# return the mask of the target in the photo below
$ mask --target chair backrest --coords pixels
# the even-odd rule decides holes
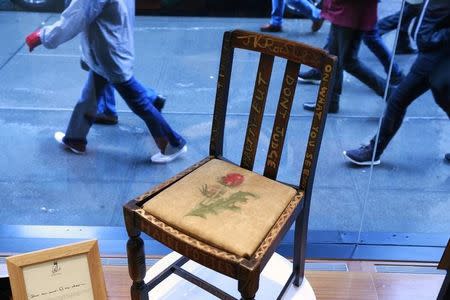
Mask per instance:
[[[297,84],[299,70],[301,64],[320,69],[322,76],[317,97],[316,106],[311,125],[299,185],[295,187],[308,193],[312,187],[317,160],[334,80],[334,74],[336,59],[323,50],[300,43],[267,35],[239,30],[235,30],[224,33],[220,64],[210,145],[210,155],[222,158],[225,121],[233,60],[234,48],[245,49],[261,53],[257,72],[241,161],[240,166],[249,170],[253,169],[265,106],[275,56],[287,60],[281,89],[263,175],[272,179],[276,179],[278,171],[292,105]]]
[[[449,239],[446,247],[444,250],[443,254],[437,268],[440,269],[445,270],[448,272],[450,272],[450,239]]]

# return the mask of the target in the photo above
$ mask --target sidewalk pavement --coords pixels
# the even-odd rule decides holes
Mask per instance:
[[[2,38],[0,53],[0,166],[3,171],[0,176],[0,223],[4,225],[54,225],[123,226],[122,208],[123,204],[207,155],[223,31],[239,28],[256,32],[265,19],[172,17],[136,17],[136,78],[169,98],[163,113],[172,126],[188,139],[189,150],[186,156],[168,165],[152,165],[149,156],[157,151],[143,122],[130,112],[118,95],[119,124],[113,127],[94,125],[89,134],[87,153],[82,156],[74,155],[60,148],[53,139],[53,132],[65,129],[87,74],[79,68],[78,38],[54,50],[39,48],[30,54],[24,46],[24,37],[43,22],[53,23],[58,15],[46,13],[0,12],[0,31]],[[328,117],[316,178],[310,220],[310,230],[342,233],[351,232],[413,233],[425,236],[448,236],[450,222],[447,211],[450,206],[450,165],[443,163],[443,154],[450,151],[450,122],[434,103],[429,92],[410,107],[402,128],[382,158],[382,164],[374,169],[369,190],[370,168],[354,168],[345,161],[342,151],[368,141],[375,132],[384,107],[382,100],[356,79],[346,73],[340,113]],[[247,121],[246,114],[251,98],[258,56],[239,52],[235,62],[226,133],[225,154],[237,163],[242,147],[243,129]],[[281,180],[297,183],[302,162],[292,153],[306,139],[305,126],[311,114],[302,109],[302,103],[313,99],[317,86],[298,85],[280,175]],[[324,44],[328,29],[328,23],[316,34],[311,34],[308,20],[287,20],[280,36],[320,47]],[[266,146],[269,138],[266,129],[270,128],[282,79],[271,83],[261,143]],[[380,74],[385,74],[376,59],[364,46],[361,52],[362,59]],[[401,55],[397,60],[406,72],[414,57]],[[280,77],[285,68],[280,61],[275,62],[274,75]],[[256,170],[261,171],[265,153],[258,153]],[[248,61],[255,62],[252,68],[241,67]],[[384,38],[391,45],[394,36],[390,34]]]

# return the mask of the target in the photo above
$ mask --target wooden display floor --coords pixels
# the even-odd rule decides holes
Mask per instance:
[[[435,299],[438,293],[444,277],[443,273],[439,274],[434,271],[436,264],[421,264],[382,262],[352,261],[308,261],[310,269],[306,271],[306,276],[313,289],[318,300],[325,299],[341,300],[348,299],[362,300],[381,299],[391,300],[414,299]],[[120,300],[129,299],[129,288],[131,284],[126,266],[104,266],[105,277],[109,299]],[[333,266],[347,266],[347,270],[323,271],[311,270],[324,265]]]

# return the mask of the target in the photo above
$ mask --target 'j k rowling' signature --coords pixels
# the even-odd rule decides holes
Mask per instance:
[[[238,36],[237,38],[243,45],[247,46],[251,46],[258,49],[266,49],[276,54],[284,55],[288,56],[292,56],[298,59],[302,58],[305,59],[309,58],[311,59],[315,59],[309,51],[305,51],[294,43],[286,43],[280,42],[276,40],[266,36],[262,36],[255,34],[249,34],[251,35]]]
[[[30,299],[34,299],[39,297],[42,296],[46,296],[64,292],[72,291],[76,289],[80,288],[88,284],[84,283],[80,283],[78,284],[74,284],[60,287],[47,292],[42,292],[38,294],[33,294],[33,292],[30,296]]]

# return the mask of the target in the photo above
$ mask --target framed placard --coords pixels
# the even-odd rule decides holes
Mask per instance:
[[[6,260],[14,300],[28,299],[39,300],[53,300],[60,299],[83,300],[102,300],[107,299],[106,291],[102,267],[98,248],[98,244],[96,240],[82,242],[23,254],[9,257]]]

